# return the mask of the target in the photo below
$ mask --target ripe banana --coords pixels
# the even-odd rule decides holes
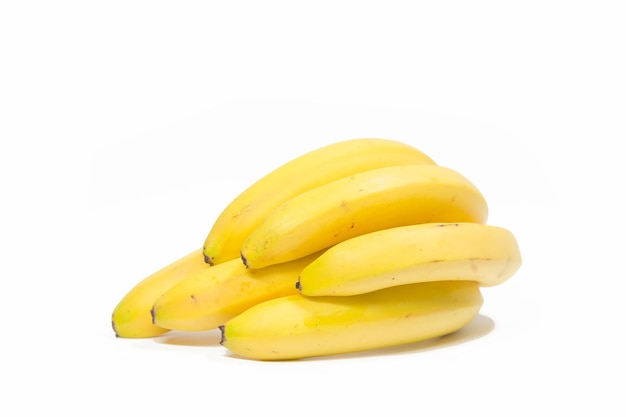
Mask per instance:
[[[150,275],[135,285],[120,301],[112,313],[112,327],[117,337],[130,338],[146,338],[160,335],[170,330],[153,325],[150,311],[156,299],[171,287],[191,274],[211,268],[203,261],[202,249],[197,249]]]
[[[341,297],[310,297],[295,295],[278,298],[254,306],[220,326],[222,337],[221,344],[233,353],[247,358],[261,360],[286,360],[356,352],[401,345],[431,339],[457,331],[467,324],[478,314],[483,302],[478,283],[470,281],[438,281],[392,287],[360,295]]]
[[[314,254],[294,261],[256,270],[248,270],[238,258],[200,270],[175,285],[156,300],[152,309],[153,322],[160,327],[184,331],[199,331],[215,329],[230,319],[256,304],[275,298],[299,293],[294,284],[303,268],[320,254]]]
[[[297,284],[301,294],[309,296],[342,296],[360,294],[392,286],[442,280],[457,280],[476,281],[481,286],[492,286],[500,284],[512,276],[521,265],[521,255],[515,236],[508,230],[500,227],[475,223],[427,223],[387,229],[355,237],[331,247],[303,269]]]
[[[204,256],[206,262],[213,265],[239,257],[242,242],[252,230],[258,226],[268,213],[289,199],[298,195],[305,191],[338,179],[371,169],[394,165],[415,164],[436,164],[431,158],[419,150],[402,142],[385,139],[352,139],[331,144],[302,155],[277,168],[247,188],[230,203],[217,218],[204,242]]]
[[[291,260],[325,249],[347,239],[363,234],[393,227],[430,222],[486,222],[488,211],[486,200],[479,190],[466,178],[452,169],[436,165],[421,165],[413,164],[380,168],[363,172],[322,185],[292,198],[268,214],[263,222],[251,232],[241,247],[241,257],[246,266],[253,269]]]

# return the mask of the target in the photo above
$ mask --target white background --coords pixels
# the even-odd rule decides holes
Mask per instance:
[[[568,415],[624,416],[624,355],[624,224],[622,143],[626,136],[626,14],[619,1],[543,1],[515,2],[285,1],[235,2],[161,1],[53,2],[7,1],[0,5],[1,265],[1,414],[15,416],[62,412],[86,415],[295,415],[466,415],[487,416]],[[484,291],[485,303],[479,318],[459,333],[435,342],[372,353],[292,362],[266,363],[233,358],[220,346],[218,333],[176,334],[145,340],[115,339],[109,317],[117,301],[141,278],[201,245],[216,215],[242,188],[285,161],[330,142],[357,137],[384,137],[408,142],[470,178],[484,193],[490,205],[490,223],[510,228],[518,237],[525,265],[510,281]]]

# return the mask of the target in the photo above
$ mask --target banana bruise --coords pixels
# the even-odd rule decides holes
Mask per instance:
[[[203,253],[207,263],[214,265],[239,257],[242,243],[252,230],[258,226],[268,213],[286,201],[306,191],[335,180],[368,170],[382,167],[409,164],[424,164],[435,165],[434,161],[423,152],[405,143],[388,139],[364,138],[337,142],[306,153],[284,164],[260,179],[245,190],[226,206],[215,221],[204,242]]]
[[[156,300],[151,312],[153,323],[163,328],[184,331],[201,331],[215,329],[220,325],[249,308],[261,302],[288,295],[297,294],[297,290],[294,284],[303,268],[320,255],[314,254],[294,261],[252,271],[246,268],[238,258],[197,271],[171,288]]]
[[[463,328],[479,313],[483,300],[478,283],[470,281],[439,281],[388,288],[360,295],[341,297],[308,297],[300,295],[286,296],[258,304],[220,326],[222,337],[221,344],[234,354],[254,360],[289,360],[358,352],[419,342],[446,335]]]
[[[328,248],[353,237],[383,229],[408,225],[435,222],[463,222],[486,223],[488,212],[487,201],[475,185],[457,171],[438,165],[423,165],[413,164],[374,169],[334,181],[307,191],[287,201],[267,215],[264,221],[250,233],[241,248],[241,257],[246,266],[253,269],[288,261]]]
[[[309,296],[340,296],[360,294],[392,286],[442,280],[461,280],[476,281],[483,287],[499,285],[512,276],[521,267],[521,254],[516,238],[509,230],[496,226],[474,223],[427,223],[383,230],[355,237],[340,243],[330,248],[303,269],[297,284],[301,294]]]
[[[145,338],[154,337],[170,331],[153,324],[150,310],[157,298],[173,286],[190,275],[211,268],[204,261],[202,254],[202,249],[198,249],[169,264],[140,281],[126,293],[116,306],[112,314],[112,326],[116,336],[123,338]]]

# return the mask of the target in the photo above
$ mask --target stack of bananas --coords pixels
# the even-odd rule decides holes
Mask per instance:
[[[220,329],[224,348],[238,355],[256,360],[285,360],[363,351],[417,342],[449,334],[466,326],[479,312],[484,300],[479,288],[497,285],[511,277],[521,266],[521,254],[515,236],[507,229],[487,224],[488,206],[479,189],[459,172],[435,163],[427,154],[405,143],[386,139],[352,139],[334,143],[302,155],[282,165],[246,189],[220,213],[202,247],[140,281],[120,300],[111,317],[116,336],[130,338],[155,337],[171,330],[196,331]]]

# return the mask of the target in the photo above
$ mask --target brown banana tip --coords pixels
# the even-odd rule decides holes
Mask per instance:
[[[116,337],[120,337],[118,333],[116,328],[115,321],[113,320],[111,321],[112,327],[112,328]]]
[[[224,345],[225,341],[226,341],[225,334],[225,326],[223,325],[218,326],[219,331],[220,329],[221,334],[220,345]]]
[[[242,254],[244,253],[240,253],[240,256],[242,261],[246,268],[249,268],[246,257]]]
[[[300,291],[301,291],[301,287],[300,278],[299,276],[295,284],[295,288]]]
[[[150,312],[152,324],[156,324],[155,321],[155,312],[154,305],[150,310]]]
[[[203,252],[204,262],[210,265],[211,266],[213,266],[213,263],[211,257],[210,257],[204,253]]]

